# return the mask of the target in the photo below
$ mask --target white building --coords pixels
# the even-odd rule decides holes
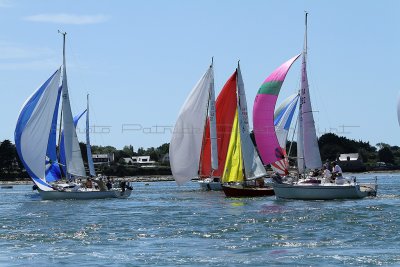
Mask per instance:
[[[150,157],[151,156],[133,156],[132,158],[133,164],[136,164],[141,166],[142,167],[154,167],[156,162],[151,160]]]
[[[114,162],[114,153],[109,153],[107,154],[92,154],[93,163],[96,165],[105,164],[111,164],[109,163]]]

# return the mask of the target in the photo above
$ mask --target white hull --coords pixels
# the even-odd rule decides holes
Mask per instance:
[[[119,198],[128,198],[131,194],[132,190],[126,189],[124,193],[120,190],[98,191],[46,191],[38,190],[43,200],[55,200],[72,199],[83,200],[96,199]]]
[[[310,200],[322,200],[345,199],[358,199],[363,198],[369,196],[376,196],[377,186],[376,184],[346,184],[342,185],[328,184],[280,184],[274,183],[273,186],[277,198],[289,199]]]
[[[224,190],[222,188],[222,184],[220,182],[212,181],[212,180],[208,178],[204,180],[199,180],[198,182],[202,190],[220,191]]]

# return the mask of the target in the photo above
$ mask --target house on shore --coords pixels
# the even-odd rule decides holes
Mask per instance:
[[[92,157],[94,165],[110,165],[110,163],[114,162],[114,153],[109,153],[105,154],[93,154]]]
[[[360,154],[358,153],[350,153],[346,154],[340,154],[340,155],[337,160],[338,164],[342,169],[345,172],[361,172],[366,171],[366,167]]]
[[[151,160],[150,157],[151,156],[133,156],[132,159],[134,165],[137,165],[141,167],[154,167],[156,166],[156,162]]]

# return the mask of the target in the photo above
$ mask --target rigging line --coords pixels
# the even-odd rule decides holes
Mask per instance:
[[[296,121],[292,136],[291,145],[290,143],[289,150],[287,156],[289,158],[291,151],[293,143],[294,137],[296,132],[298,121],[298,119],[296,119]]]

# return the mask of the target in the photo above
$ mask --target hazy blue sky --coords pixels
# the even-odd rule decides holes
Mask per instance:
[[[85,109],[86,93],[91,94],[91,125],[95,124],[92,145],[112,145],[118,148],[131,144],[134,148],[156,146],[169,141],[172,129],[181,106],[192,88],[207,68],[213,55],[215,62],[215,78],[217,94],[240,60],[250,111],[259,86],[276,67],[302,50],[304,30],[304,10],[309,11],[309,79],[312,102],[319,134],[334,132],[352,139],[368,141],[372,144],[384,142],[400,146],[400,128],[397,123],[396,105],[400,84],[399,51],[400,45],[400,1],[347,1],[309,1],[261,0],[257,1],[213,0],[191,1],[178,0],[108,1],[103,0],[85,1],[56,0],[38,1],[0,0],[0,61],[1,115],[0,140],[13,138],[15,123],[21,106],[28,96],[62,64],[62,36],[56,32],[60,29],[67,32],[67,63],[72,109],[75,114]],[[293,65],[282,88],[278,102],[299,89],[300,61]],[[79,139],[84,140],[84,134],[78,134]]]

